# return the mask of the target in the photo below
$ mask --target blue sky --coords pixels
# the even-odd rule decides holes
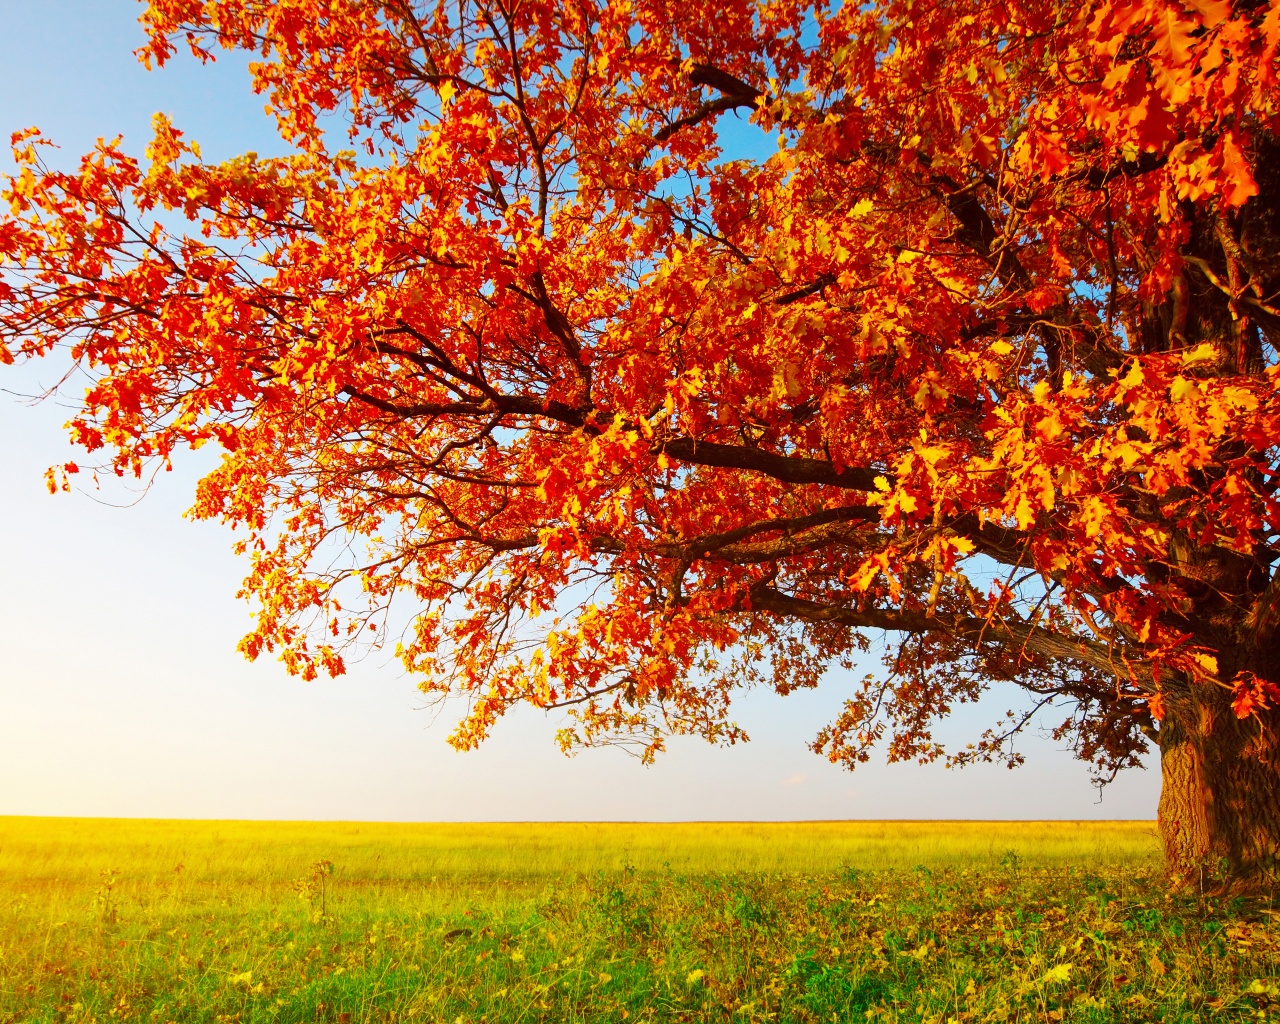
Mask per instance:
[[[841,707],[843,678],[834,673],[820,691],[782,698],[766,693],[747,694],[736,714],[754,741],[728,751],[683,741],[648,769],[617,749],[589,751],[567,760],[553,746],[554,721],[530,710],[503,724],[480,752],[459,755],[444,743],[456,712],[426,710],[413,684],[389,658],[371,657],[339,680],[302,683],[270,660],[249,665],[234,650],[248,623],[248,608],[233,598],[244,569],[230,552],[231,535],[217,526],[182,519],[207,456],[184,458],[143,496],[120,487],[50,497],[40,479],[46,466],[74,457],[59,429],[68,415],[55,399],[35,406],[18,398],[53,383],[54,367],[38,365],[0,371],[0,526],[6,570],[0,592],[0,814],[397,820],[623,820],[869,818],[1153,818],[1159,771],[1130,772],[1098,798],[1083,767],[1047,740],[1031,736],[1022,744],[1030,763],[1017,771],[984,766],[958,771],[874,762],[850,775],[808,752],[804,744]],[[130,54],[142,40],[134,0],[4,0],[0,5],[0,63],[10,84],[0,95],[0,134],[37,124],[62,147],[59,159],[71,162],[99,136],[124,135],[127,150],[142,155],[153,112],[164,111],[214,160],[252,149],[265,155],[282,149],[237,57],[206,67],[182,58],[160,72],[146,73]],[[972,738],[1017,696],[1008,692],[947,725],[948,739]]]

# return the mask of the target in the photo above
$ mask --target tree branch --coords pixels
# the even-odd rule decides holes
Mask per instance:
[[[819,603],[787,595],[765,584],[753,588],[750,594],[751,608],[812,622],[833,622],[856,628],[870,628],[913,633],[942,632],[977,645],[986,642],[1017,644],[1022,651],[1050,659],[1068,659],[1083,663],[1127,681],[1137,682],[1155,688],[1150,664],[1145,658],[1130,659],[1121,655],[1118,663],[1113,649],[1096,641],[1067,636],[1021,621],[990,620],[976,616],[946,615],[927,616],[924,612],[874,608],[860,610]]]
[[[731,75],[707,64],[696,64],[690,74],[689,79],[694,86],[706,86],[717,89],[722,95],[717,99],[702,103],[696,110],[659,130],[654,136],[655,143],[661,143],[683,128],[695,125],[718,113],[741,107],[754,107],[762,93]]]
[[[817,484],[867,492],[877,491],[874,481],[877,476],[890,477],[873,469],[858,467],[839,469],[830,461],[771,453],[761,449],[703,441],[692,438],[677,438],[659,443],[657,450],[683,462],[705,466],[749,470],[763,473],[783,482],[799,484]]]

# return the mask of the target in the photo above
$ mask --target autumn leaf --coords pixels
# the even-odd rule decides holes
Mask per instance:
[[[1220,142],[1223,166],[1225,174],[1223,197],[1227,205],[1233,207],[1242,205],[1249,199],[1260,192],[1249,165],[1232,132],[1226,132]]]
[[[1155,54],[1171,58],[1177,65],[1186,64],[1189,60],[1193,43],[1191,34],[1197,27],[1194,22],[1182,19],[1178,14],[1176,5],[1169,3],[1161,3],[1156,5],[1160,13],[1152,20],[1153,34],[1156,44],[1154,50]]]
[[[1280,704],[1280,687],[1264,679],[1249,671],[1243,671],[1232,681],[1232,708],[1237,718],[1245,719]]]

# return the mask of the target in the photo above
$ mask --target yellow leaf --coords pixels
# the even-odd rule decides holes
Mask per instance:
[[[1055,505],[1056,495],[1052,480],[1047,473],[1042,473],[1040,480],[1040,498],[1042,507],[1047,511],[1052,509]]]
[[[950,545],[963,555],[971,554],[975,549],[974,543],[967,538],[961,537],[955,537],[950,540]]]
[[[1025,493],[1018,501],[1015,511],[1015,516],[1020,530],[1027,530],[1034,521],[1034,511]]]
[[[1131,443],[1126,442],[1116,446],[1113,450],[1112,455],[1113,460],[1118,461],[1127,469],[1131,468],[1142,458],[1142,452]]]
[[[1136,387],[1142,383],[1145,378],[1143,371],[1136,359],[1131,366],[1130,370],[1120,382],[1121,386],[1127,389]]]
[[[1000,339],[989,345],[989,350],[998,355],[1006,355],[1013,351],[1013,346],[1006,340]]]
[[[1216,361],[1218,357],[1217,349],[1212,343],[1204,342],[1191,351],[1184,353],[1182,360],[1184,365]]]
[[[876,564],[872,563],[864,565],[853,581],[853,585],[854,589],[860,592],[865,591],[872,581],[879,573],[880,569]]]
[[[1176,376],[1170,387],[1170,397],[1173,402],[1177,402],[1181,401],[1188,395],[1196,390],[1196,386],[1194,382],[1181,376]]]
[[[873,204],[871,200],[865,198],[858,201],[854,206],[851,213],[855,217],[860,217],[864,216],[872,210]]]
[[[439,87],[439,95],[442,106],[448,105],[452,98],[458,90],[452,81],[446,81]]]
[[[1222,396],[1224,400],[1239,409],[1250,411],[1256,410],[1259,404],[1256,396],[1244,388],[1234,387],[1223,388]]]
[[[1072,965],[1068,963],[1063,963],[1055,966],[1049,969],[1042,978],[1042,982],[1065,982],[1069,980],[1073,969]]]
[[[1195,660],[1205,671],[1211,675],[1216,675],[1218,671],[1218,660],[1212,655],[1198,652],[1195,656]]]
[[[891,489],[888,480],[883,476],[878,475],[874,478],[873,482],[877,490],[883,492],[887,492]]]
[[[1050,409],[1039,421],[1036,425],[1037,432],[1047,440],[1053,441],[1064,432],[1064,428],[1056,409]]]

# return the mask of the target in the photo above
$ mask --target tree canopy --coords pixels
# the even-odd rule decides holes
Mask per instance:
[[[516,703],[566,710],[563,745],[628,740],[651,756],[672,732],[736,741],[729,701],[742,686],[807,687],[888,636],[883,670],[854,685],[814,749],[851,766],[883,742],[891,759],[1019,760],[1011,737],[1039,712],[1106,778],[1159,744],[1165,779],[1161,824],[1174,867],[1221,863],[1237,878],[1269,870],[1280,850],[1274,704],[1280,703],[1277,459],[1280,430],[1280,155],[1277,76],[1280,7],[1255,0],[886,0],[844,5],[794,0],[460,0],[150,0],[141,60],[160,65],[184,47],[206,61],[231,48],[256,53],[252,80],[276,119],[285,155],[212,162],[161,114],[143,160],[104,140],[71,171],[52,167],[37,129],[17,132],[0,233],[0,355],[6,360],[66,352],[89,381],[70,426],[74,439],[125,476],[212,442],[223,460],[200,484],[194,514],[240,527],[257,627],[241,645],[248,656],[276,651],[294,673],[339,672],[352,645],[390,643],[425,690],[468,698],[454,743],[472,747]],[[966,748],[945,750],[932,735],[936,721],[1000,683],[1031,699]],[[393,597],[412,614],[385,638]],[[50,473],[55,489],[80,470],[71,463]]]

